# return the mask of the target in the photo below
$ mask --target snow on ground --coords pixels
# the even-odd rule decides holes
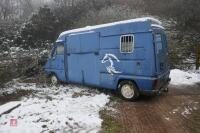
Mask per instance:
[[[171,80],[170,84],[175,85],[179,85],[183,84],[188,85],[192,85],[198,82],[200,82],[200,71],[188,71],[188,72],[177,69],[173,69],[172,71],[171,69],[170,76]]]
[[[14,102],[10,102],[1,106],[0,107],[0,115],[4,113],[12,108],[13,108],[18,106],[22,103],[18,101],[12,101]]]
[[[190,115],[195,111],[198,110],[198,106],[199,102],[196,102],[194,101],[189,100],[187,101],[181,105],[177,107],[170,112],[170,114],[180,114],[184,117],[188,117]]]
[[[31,90],[37,91],[30,96],[25,98],[25,96],[21,101],[21,106],[12,111],[11,113],[0,116],[0,132],[11,132],[20,133],[24,132],[29,133],[29,132],[33,133],[46,132],[60,132],[58,133],[67,132],[97,132],[101,129],[101,125],[102,121],[100,118],[99,112],[109,101],[109,96],[99,92],[96,90],[83,87],[69,85],[65,86],[49,88],[50,87],[38,87],[34,84],[22,84],[18,83],[13,86],[10,90],[8,89],[9,94],[16,89]],[[17,127],[10,126],[10,121],[14,119],[18,120],[17,121]]]

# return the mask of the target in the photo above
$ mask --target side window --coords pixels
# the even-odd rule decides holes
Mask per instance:
[[[57,55],[63,55],[64,53],[64,45],[60,44],[62,45],[57,45],[56,52]]]
[[[161,34],[156,34],[155,36],[155,40],[157,52],[158,53],[163,49],[162,46],[162,38]]]
[[[57,55],[64,55],[64,44],[60,43],[56,43],[58,44],[55,44],[52,50],[51,54],[51,58],[57,57],[55,56]]]
[[[134,49],[134,35],[122,35],[120,39],[120,52],[123,53],[132,53]]]

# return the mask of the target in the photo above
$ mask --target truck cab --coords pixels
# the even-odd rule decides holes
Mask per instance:
[[[51,77],[51,81],[53,84],[57,84],[60,81],[65,82],[66,80],[65,76],[64,61],[64,42],[62,41],[56,41],[54,44],[52,49],[48,60],[45,66],[45,71],[47,76],[50,77]]]

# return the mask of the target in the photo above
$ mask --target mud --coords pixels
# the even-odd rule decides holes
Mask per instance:
[[[150,97],[146,96],[141,97],[137,102],[132,102],[122,101],[117,105],[118,113],[116,118],[118,122],[122,125],[123,131],[126,133],[200,133],[200,85],[196,84],[198,85],[192,86],[169,86],[169,91],[167,94],[163,94],[159,96]]]

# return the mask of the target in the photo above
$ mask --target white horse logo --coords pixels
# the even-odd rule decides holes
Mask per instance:
[[[117,62],[121,62],[119,60],[115,55],[111,54],[105,54],[104,59],[103,57],[102,63],[106,63],[108,60],[110,64],[110,66],[106,67],[106,68],[109,74],[110,73],[111,75],[115,74],[120,73],[122,72],[116,70],[114,66],[113,60],[111,59],[115,59]]]

